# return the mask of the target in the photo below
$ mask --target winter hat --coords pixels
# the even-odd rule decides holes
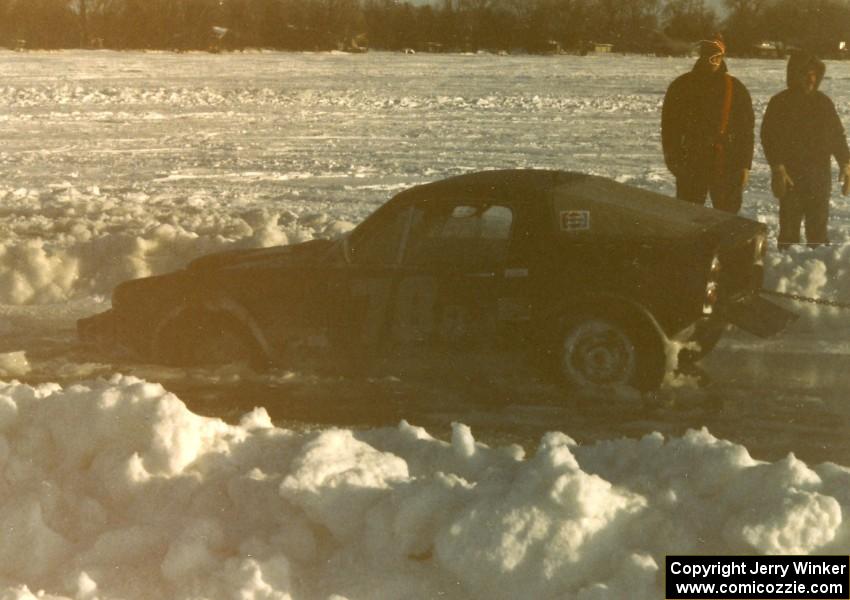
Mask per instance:
[[[713,39],[700,40],[699,45],[699,52],[700,58],[705,59],[712,64],[717,65],[722,61],[726,51],[726,46],[721,35],[717,34]]]

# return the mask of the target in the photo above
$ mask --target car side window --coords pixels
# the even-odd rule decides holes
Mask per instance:
[[[350,251],[351,261],[356,264],[377,265],[392,265],[398,262],[401,243],[403,239],[410,220],[410,207],[405,207],[383,216],[363,230],[352,236],[350,243]]]
[[[511,228],[513,221],[513,213],[509,207],[497,205],[493,205],[486,208],[481,215],[481,237],[484,239],[502,240],[507,241],[510,237]]]
[[[449,203],[430,207],[424,204],[414,209],[409,240],[404,257],[404,264],[423,266],[433,265],[454,266],[461,268],[473,268],[493,265],[504,260],[507,254],[513,220],[513,211],[507,206],[495,204],[462,202],[453,204]]]

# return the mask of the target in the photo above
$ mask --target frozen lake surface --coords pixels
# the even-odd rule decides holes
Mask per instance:
[[[302,587],[294,597],[326,597],[350,589],[350,598],[364,597],[368,582],[331,585],[333,564],[359,565],[360,538],[330,516],[338,508],[308,480],[315,450],[321,462],[323,444],[366,459],[383,476],[374,487],[393,490],[409,473],[360,446],[397,453],[419,474],[443,468],[451,451],[473,479],[489,466],[498,471],[514,450],[475,453],[475,441],[509,449],[516,442],[532,454],[546,431],[562,431],[581,444],[575,452],[584,470],[632,491],[610,491],[610,515],[596,515],[601,532],[614,530],[614,512],[637,513],[645,494],[650,510],[664,511],[675,501],[655,496],[636,482],[641,476],[663,488],[669,464],[686,473],[722,454],[724,469],[749,469],[753,465],[743,448],[715,441],[706,433],[681,438],[689,429],[707,428],[715,436],[742,445],[757,460],[780,461],[770,468],[793,475],[769,476],[764,494],[775,493],[767,503],[808,507],[808,532],[785,530],[797,542],[777,548],[763,541],[795,520],[779,510],[762,530],[729,507],[725,530],[711,519],[686,528],[687,512],[663,522],[676,523],[681,543],[675,548],[700,553],[750,546],[753,552],[847,550],[849,526],[840,520],[850,501],[837,466],[819,466],[818,475],[787,454],[812,464],[850,465],[850,311],[797,306],[803,316],[793,329],[769,342],[733,332],[704,363],[714,382],[703,390],[687,380],[668,385],[656,397],[638,398],[628,394],[565,397],[561,389],[511,373],[487,380],[407,381],[384,377],[370,380],[281,371],[258,375],[233,366],[216,370],[181,370],[106,360],[83,351],[74,342],[74,320],[109,307],[109,293],[117,282],[182,267],[191,257],[222,249],[288,243],[344,233],[401,188],[479,169],[535,167],[589,172],[670,195],[674,186],[660,156],[660,102],[672,78],[690,68],[692,60],[643,57],[243,53],[222,55],[94,52],[0,53],[0,377],[42,387],[38,393],[11,383],[5,393],[17,407],[10,414],[0,402],[0,466],[58,433],[45,434],[37,424],[66,417],[82,438],[88,436],[84,420],[62,410],[30,407],[31,397],[49,397],[58,407],[79,402],[106,423],[105,408],[160,403],[145,417],[154,429],[175,431],[169,443],[152,434],[154,458],[140,451],[147,470],[170,484],[197,456],[251,438],[259,449],[272,435],[262,414],[240,421],[242,414],[263,405],[283,437],[328,430],[315,439],[272,443],[301,453],[291,479],[275,480],[290,507],[304,506],[290,539],[306,540],[305,523],[321,522],[351,554],[318,569],[330,542],[322,538],[284,547],[285,560],[242,539],[238,554],[264,556],[266,562],[228,564],[224,582],[206,577],[210,597],[230,597],[236,580],[256,566],[275,591],[292,585],[288,574],[328,584]],[[769,194],[769,171],[759,151],[744,202],[744,215],[768,223],[772,241],[766,287],[850,302],[850,202],[833,197],[831,226],[833,246],[775,256],[777,205]],[[194,523],[165,551],[154,542],[166,534],[144,530],[133,544],[165,577],[149,593],[173,597],[202,593],[176,584],[215,570],[221,550],[210,539],[227,539],[233,533]],[[443,531],[433,549],[419,538],[404,539],[419,562],[385,579],[381,594],[389,598],[434,557],[441,577],[422,575],[423,593],[436,593],[460,582],[471,596],[494,597],[487,573],[496,573]],[[26,576],[12,580],[0,567],[0,583],[39,585],[77,597],[92,587],[82,575],[72,586],[67,575],[81,570],[64,559],[95,538],[48,521],[43,569],[21,566]],[[615,576],[603,572],[583,553],[585,582],[567,578],[540,594],[576,593],[588,582],[606,581],[612,598],[626,588],[657,596],[651,564],[669,547],[636,545]],[[731,71],[752,91],[758,123],[771,95],[784,87],[784,63],[779,61],[729,60]],[[844,63],[829,63],[823,89],[833,97],[845,124],[850,124],[850,76]],[[100,551],[81,555],[87,574],[113,594],[146,597],[143,588],[113,581],[90,565],[102,565],[110,543],[98,541]],[[194,413],[223,418],[237,428],[200,423],[163,399],[154,382],[174,391]],[[453,483],[435,495],[436,506],[460,506],[460,497],[474,497]],[[4,523],[29,523],[30,530],[43,533],[33,511],[0,513]],[[662,442],[652,437],[640,442],[606,442],[659,432],[674,441],[667,455],[650,449]],[[106,455],[123,434],[101,424],[97,440]],[[394,429],[402,419],[452,443],[451,450],[405,427]],[[482,535],[480,549],[493,542],[473,516],[459,518],[474,540],[476,527]],[[87,474],[93,450],[69,449],[78,460],[70,468]],[[132,380],[89,383],[121,372],[153,382],[146,386]],[[551,439],[541,452],[561,457],[570,444]],[[699,489],[689,490],[701,515],[712,501]],[[32,413],[29,429],[3,415]],[[512,581],[523,590],[523,576],[541,582],[530,566]],[[643,472],[623,465],[651,453]],[[238,521],[261,538],[266,523]],[[352,523],[373,523],[366,510],[352,513]],[[615,545],[622,554],[633,541],[615,536]],[[61,509],[61,502],[39,506],[44,515]],[[192,440],[195,455],[173,440]],[[22,471],[35,481],[49,471]],[[693,545],[713,530],[707,546]]]
[[[261,246],[339,234],[404,187],[474,170],[517,167],[556,168],[589,172],[669,194],[674,185],[660,158],[659,107],[668,81],[691,66],[691,60],[641,57],[498,57],[489,55],[307,54],[249,53],[227,55],[99,52],[0,53],[0,136],[4,141],[0,161],[1,298],[7,316],[2,350],[26,350],[33,380],[64,381],[113,368],[79,363],[72,341],[73,318],[102,308],[113,285],[126,278],[176,269],[198,254],[236,245]],[[481,415],[476,427],[532,440],[554,421],[581,439],[705,425],[771,458],[792,450],[805,457],[850,463],[846,394],[850,381],[842,376],[849,346],[847,313],[802,307],[806,317],[790,334],[766,343],[739,335],[706,362],[716,384],[709,391],[667,390],[662,407],[641,416],[593,407],[590,417],[565,409],[554,391],[497,386],[488,392],[471,386],[446,393],[458,397],[448,409],[412,384],[364,384],[344,411],[330,398],[350,386],[301,378],[300,374],[245,383],[245,375],[232,378],[252,393],[233,391],[241,400],[218,398],[204,409],[217,414],[254,402],[255,388],[269,390],[264,401],[276,419],[338,424],[385,424],[414,411],[441,430],[453,419],[467,421]],[[774,258],[767,286],[819,296],[850,299],[850,277],[846,273],[850,220],[850,205],[840,197],[833,199],[832,248]],[[784,85],[782,61],[730,60],[730,69],[750,88],[759,121],[769,96]],[[743,212],[769,224],[775,236],[776,205],[768,190],[768,170],[759,150]],[[834,97],[845,121],[850,123],[850,80],[838,62],[829,67],[823,89]],[[195,377],[165,373],[178,389],[195,386]],[[373,393],[386,397],[391,407],[374,408]],[[129,369],[157,379],[157,369],[133,366]],[[541,402],[551,414],[536,418]],[[319,397],[298,403],[300,395]]]

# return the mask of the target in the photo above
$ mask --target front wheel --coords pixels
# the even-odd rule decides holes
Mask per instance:
[[[209,366],[218,366],[234,363],[245,363],[255,367],[260,364],[259,353],[255,342],[249,333],[232,320],[221,314],[206,312],[191,314],[166,326],[166,330],[162,332],[154,349],[154,361],[184,367]]]
[[[560,370],[563,377],[568,383],[580,387],[604,387],[631,386],[643,391],[654,389],[660,385],[665,373],[665,362],[664,347],[659,334],[647,326],[627,326],[615,319],[594,316],[571,320],[564,329],[560,351]]]

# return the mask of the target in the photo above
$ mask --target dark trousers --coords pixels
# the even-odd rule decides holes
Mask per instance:
[[[829,210],[830,188],[828,180],[826,185],[797,185],[789,190],[787,194],[780,199],[778,246],[782,250],[790,245],[801,243],[801,224],[805,221],[805,234],[807,246],[815,246],[828,244],[827,226]]]
[[[713,208],[735,214],[740,210],[743,197],[742,170],[735,169],[728,172],[718,174],[709,170],[688,170],[678,173],[676,180],[676,196],[680,199],[704,206],[707,195],[710,195]]]

